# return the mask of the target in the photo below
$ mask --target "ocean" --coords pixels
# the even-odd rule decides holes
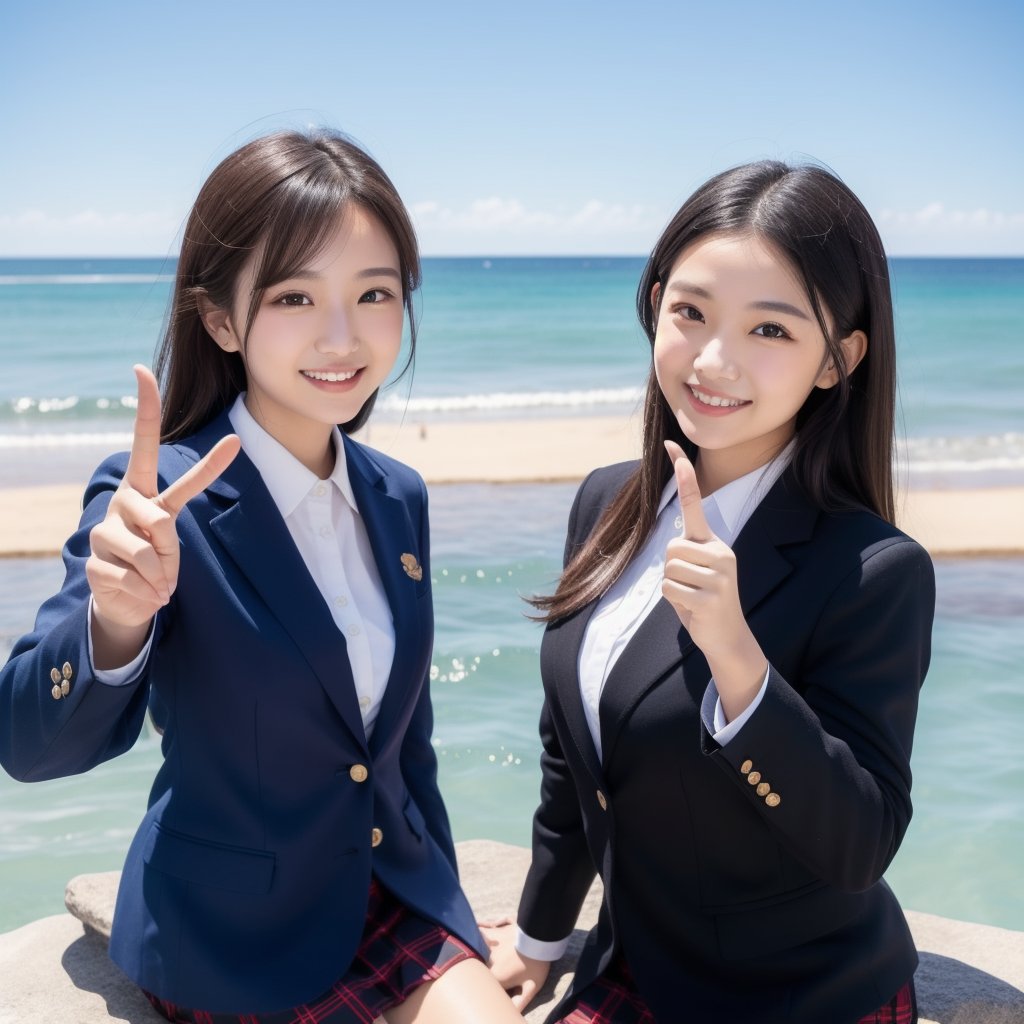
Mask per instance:
[[[539,631],[521,597],[550,588],[557,576],[572,484],[450,485],[430,489],[437,635],[432,673],[441,782],[458,839],[484,837],[527,846],[538,787]],[[887,878],[908,908],[1024,930],[1024,893],[1017,866],[1024,837],[1024,790],[1017,784],[1024,687],[1024,558],[937,561],[938,603],[932,666],[924,688],[913,760],[915,817]],[[632,309],[642,259],[493,259],[425,260],[415,372],[385,391],[376,416],[450,419],[627,413],[635,409],[649,354]],[[154,260],[0,260],[0,485],[84,480],[103,453],[126,445],[133,412],[131,363],[150,362],[166,309],[174,261]],[[904,475],[910,486],[974,487],[1024,483],[1024,346],[1024,260],[893,260],[901,382],[901,447]],[[61,910],[64,883],[75,873],[117,868],[140,816],[160,754],[156,739],[145,734],[131,752],[81,777],[23,786],[0,774],[0,932]],[[59,559],[0,559],[0,662],[62,577]]]

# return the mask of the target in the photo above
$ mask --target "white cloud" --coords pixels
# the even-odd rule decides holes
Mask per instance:
[[[173,250],[180,225],[179,220],[167,211],[123,212],[105,213],[89,208],[63,214],[57,214],[36,208],[28,208],[12,213],[0,212],[0,254],[22,256],[45,255],[159,255]]]
[[[888,250],[896,254],[937,254],[1024,255],[1024,212],[1009,213],[982,207],[971,209],[949,208],[941,201],[932,201],[915,210],[883,209],[876,220]]]
[[[662,224],[662,216],[640,204],[614,204],[592,199],[575,208],[543,209],[529,207],[520,199],[493,196],[470,201],[457,209],[432,199],[412,203],[410,208],[424,251],[431,254],[475,253],[513,254],[581,253],[644,253],[649,248]]]

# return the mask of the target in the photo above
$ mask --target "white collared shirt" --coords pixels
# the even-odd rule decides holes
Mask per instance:
[[[244,405],[245,393],[239,394],[228,416],[244,450],[256,468],[283,518],[303,561],[345,641],[366,738],[371,736],[394,657],[395,638],[392,614],[348,476],[344,445],[339,429],[334,427],[335,466],[327,480],[320,480],[256,422]],[[121,669],[95,673],[98,680],[112,686],[127,683],[137,676],[149,651],[150,640],[137,658]]]
[[[602,758],[599,705],[606,681],[620,654],[662,598],[666,548],[670,540],[681,533],[683,524],[674,477],[668,481],[661,497],[657,522],[643,548],[601,598],[589,620],[580,649],[577,665],[584,710],[599,762]],[[709,526],[717,537],[731,547],[754,511],[791,461],[794,440],[771,462],[727,484],[702,500],[702,507]],[[761,688],[745,712],[727,723],[713,679],[709,681],[700,712],[707,729],[723,747],[752,715],[764,696],[768,675],[767,671]],[[537,960],[558,960],[566,950],[569,939],[550,941],[536,940],[517,928],[516,950]]]

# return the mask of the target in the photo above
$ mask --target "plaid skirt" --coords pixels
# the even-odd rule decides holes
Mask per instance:
[[[142,990],[156,1010],[172,1024],[371,1024],[385,1011],[404,1001],[418,985],[436,979],[457,963],[472,958],[480,959],[477,952],[442,927],[418,916],[403,905],[373,878],[371,882],[368,911],[361,943],[346,974],[318,998],[292,1009],[264,1014],[229,1014],[182,1008]]]
[[[556,1024],[656,1024],[655,1019],[637,991],[625,959],[620,955],[615,958],[607,972],[592,983],[578,996],[575,1008]],[[908,981],[891,1000],[875,1011],[861,1018],[858,1024],[917,1024],[918,1016],[913,981]]]

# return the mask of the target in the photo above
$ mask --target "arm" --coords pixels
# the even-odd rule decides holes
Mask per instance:
[[[799,678],[785,680],[772,666],[763,700],[734,738],[722,749],[704,732],[704,746],[789,850],[817,876],[842,890],[859,891],[877,882],[897,851],[912,815],[909,763],[920,688],[928,666],[934,601],[934,577],[930,559],[920,546],[904,537],[875,545],[833,591],[820,612],[802,659]],[[741,769],[748,760],[780,800],[771,807]]]
[[[431,741],[433,730],[433,713],[430,692],[429,656],[426,674],[404,738],[400,759],[402,774],[410,794],[423,815],[429,832],[458,874],[455,849],[448,816],[437,781],[438,764],[436,754]],[[420,499],[420,520],[419,557],[426,577],[430,579],[430,542],[427,494],[423,481],[419,479]]]

